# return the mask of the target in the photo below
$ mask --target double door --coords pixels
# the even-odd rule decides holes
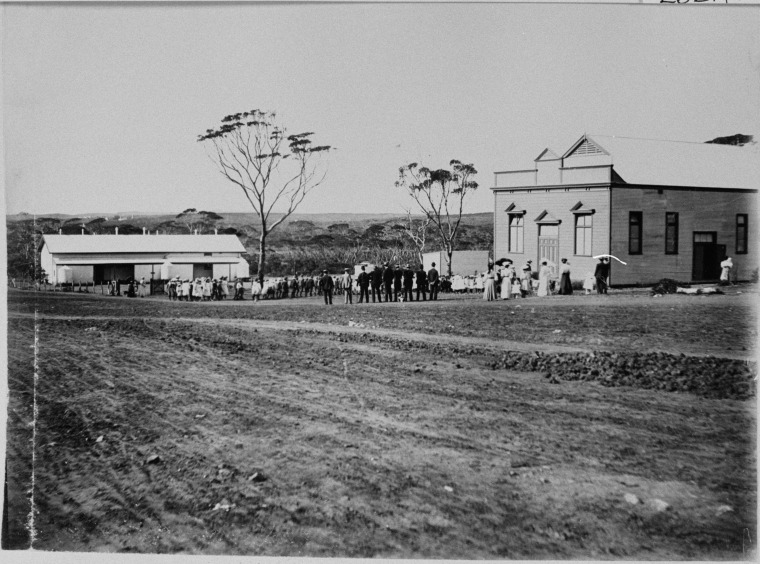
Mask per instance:
[[[726,246],[717,243],[717,232],[693,232],[693,257],[692,280],[697,281],[719,280],[721,269],[720,264],[724,257],[726,252]]]

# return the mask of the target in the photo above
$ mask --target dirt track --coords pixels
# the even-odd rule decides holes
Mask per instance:
[[[425,321],[457,312],[455,331],[415,331],[410,308],[360,306],[353,310],[289,304],[181,304],[74,296],[31,298],[19,291],[10,304],[11,502],[15,546],[29,545],[23,522],[30,508],[23,491],[31,471],[26,440],[30,439],[33,398],[38,408],[35,444],[36,549],[257,554],[273,555],[498,558],[742,558],[749,547],[744,531],[756,529],[755,400],[705,399],[693,394],[603,387],[593,382],[550,382],[539,373],[490,368],[489,351],[582,348],[577,342],[625,308],[642,309],[640,303],[605,305],[583,313],[592,317],[570,336],[551,332],[547,349],[529,328],[510,344],[481,331],[491,311],[473,299],[412,306]],[[523,307],[535,307],[534,328],[556,323],[575,303],[539,304],[527,299]],[[613,347],[626,333],[608,325],[599,346]],[[38,312],[37,387],[33,380],[34,309]],[[745,308],[737,332],[746,332],[754,318]],[[717,304],[742,309],[742,296]],[[678,321],[687,328],[693,313],[688,308]],[[700,302],[702,320],[715,302]],[[666,501],[671,507],[658,513],[654,499]],[[663,322],[648,308],[650,327]],[[631,506],[623,497],[634,493],[641,502]],[[366,327],[348,327],[349,316]],[[661,315],[675,305],[663,301]],[[658,340],[641,331],[636,338]],[[671,334],[660,342],[679,342]]]

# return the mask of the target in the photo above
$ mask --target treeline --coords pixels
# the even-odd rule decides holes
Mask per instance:
[[[326,268],[332,271],[339,271],[363,261],[399,264],[416,264],[419,260],[419,250],[405,232],[405,218],[401,217],[371,221],[355,215],[350,221],[334,223],[324,221],[303,219],[303,215],[288,222],[270,235],[268,249],[268,275],[277,276],[316,272]],[[170,234],[213,233],[237,235],[247,251],[246,257],[255,273],[257,261],[259,231],[251,225],[237,218],[226,218],[213,212],[199,211],[188,209],[175,216],[160,216],[104,217],[92,218],[24,217],[7,221],[8,275],[17,278],[39,278],[39,245],[43,234],[114,234],[117,227],[120,235],[142,235],[144,227],[151,233]],[[470,216],[464,216],[457,248],[461,250],[490,250],[493,246],[492,222],[481,214]],[[424,252],[438,251],[431,231]]]

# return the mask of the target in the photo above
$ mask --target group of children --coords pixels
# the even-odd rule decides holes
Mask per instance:
[[[226,277],[222,277],[218,280],[209,278],[198,278],[193,281],[189,279],[180,280],[178,276],[167,282],[165,290],[170,300],[175,301],[201,301],[224,300],[229,296],[229,286]],[[242,284],[240,284],[240,289],[242,294]]]

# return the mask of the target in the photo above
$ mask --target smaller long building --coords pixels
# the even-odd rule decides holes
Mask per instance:
[[[246,249],[235,235],[64,235],[43,235],[41,244],[40,261],[50,283],[98,283],[116,280],[139,279],[143,277],[147,280],[164,280],[176,277],[187,279],[206,277],[231,279],[249,276],[249,264],[242,256]]]

